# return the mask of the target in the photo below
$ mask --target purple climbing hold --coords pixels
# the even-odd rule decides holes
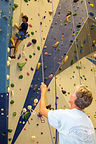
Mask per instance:
[[[21,54],[19,54],[18,59],[20,59],[21,58]]]
[[[27,47],[31,46],[32,44],[30,41],[27,45]]]

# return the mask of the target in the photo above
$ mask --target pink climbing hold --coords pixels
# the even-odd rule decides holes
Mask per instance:
[[[32,24],[29,24],[29,27],[32,27]]]
[[[38,13],[38,16],[40,16],[40,13]]]
[[[49,78],[50,80],[53,76],[53,75],[54,74],[49,75],[48,79]]]

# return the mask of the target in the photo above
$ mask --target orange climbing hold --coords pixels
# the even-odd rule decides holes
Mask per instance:
[[[44,55],[48,55],[47,51],[46,53],[45,51]]]
[[[44,46],[45,50],[47,47],[48,46]]]
[[[49,78],[50,80],[53,76],[53,75],[54,74],[49,75],[48,79]]]

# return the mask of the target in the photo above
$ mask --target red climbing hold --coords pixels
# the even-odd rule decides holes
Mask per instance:
[[[49,75],[48,79],[49,78],[50,80],[53,76],[53,75],[54,74]]]
[[[30,75],[28,71],[27,74],[28,77]]]
[[[32,24],[29,24],[29,27],[32,27]]]
[[[25,58],[25,61],[27,61],[27,58]]]

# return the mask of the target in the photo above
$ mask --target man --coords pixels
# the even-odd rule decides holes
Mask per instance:
[[[93,125],[91,121],[84,112],[83,113],[84,108],[88,107],[92,102],[93,96],[92,98],[92,94],[86,87],[82,86],[78,87],[72,95],[71,93],[70,99],[71,109],[67,109],[63,110],[64,109],[54,110],[50,110],[46,109],[45,95],[46,91],[46,85],[43,83],[42,82],[40,89],[41,87],[41,92],[40,109],[40,113],[47,118],[48,118],[49,124],[58,130],[59,134],[59,144],[96,144],[96,139]]]
[[[26,33],[28,28],[28,22],[27,24],[28,20],[28,17],[25,15],[23,15],[22,18],[22,24],[19,26],[15,25],[15,27],[19,30],[18,34],[17,32],[15,36],[14,34],[10,39],[10,40],[12,44],[13,45],[9,47],[11,48],[15,48],[14,54],[11,56],[9,56],[13,59],[15,59],[18,48],[18,47],[22,40],[26,39],[27,35],[26,37]],[[16,39],[16,43],[15,45],[15,41]]]

